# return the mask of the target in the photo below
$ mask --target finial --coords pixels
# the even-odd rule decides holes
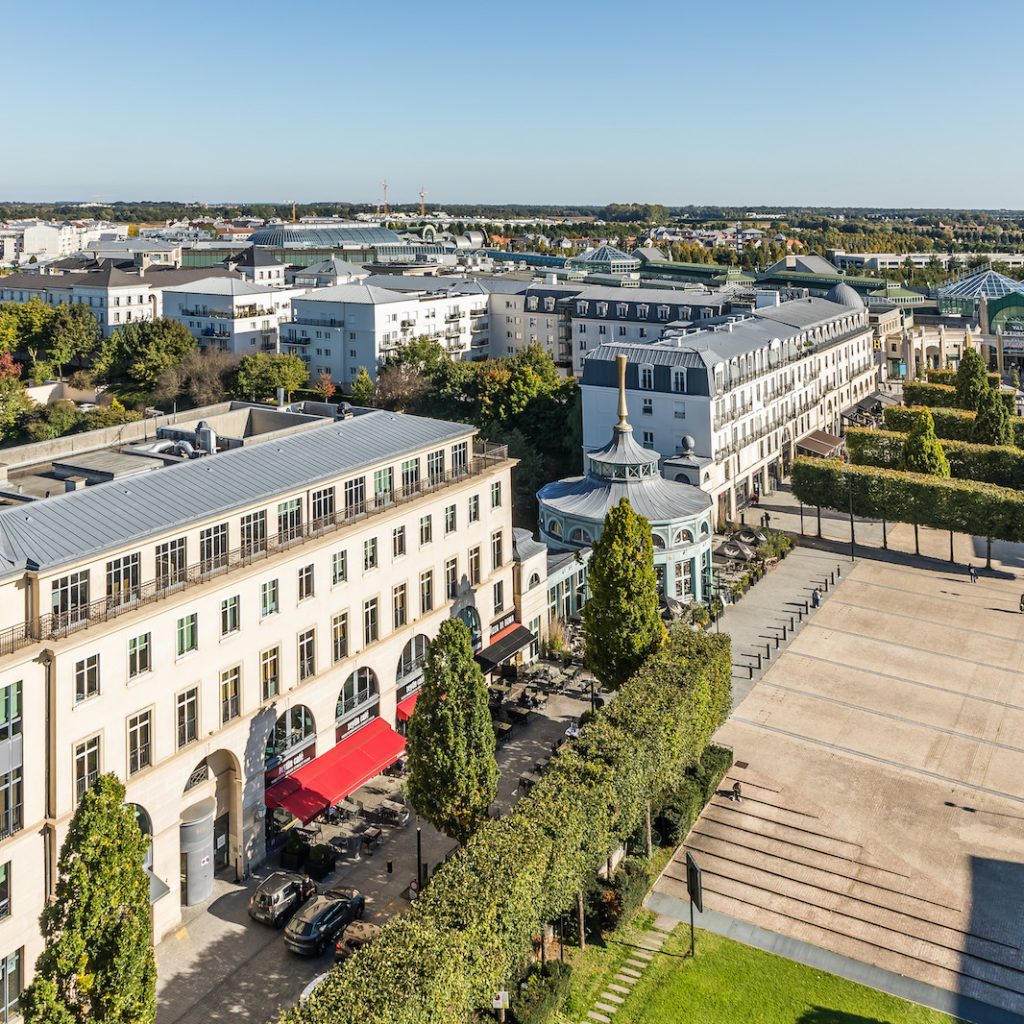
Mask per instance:
[[[628,408],[626,396],[626,379],[627,357],[623,353],[616,356],[618,372],[618,384],[619,394],[618,411],[619,421],[615,429],[619,432],[631,432],[631,427],[628,422]]]

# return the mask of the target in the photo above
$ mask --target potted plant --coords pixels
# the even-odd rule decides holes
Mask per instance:
[[[283,869],[296,870],[301,869],[306,860],[308,853],[308,847],[300,835],[293,831],[289,833],[288,837],[280,852],[280,864]]]
[[[334,870],[336,862],[336,854],[332,846],[325,843],[318,843],[311,847],[306,862],[306,868],[310,876],[317,881],[321,881]]]

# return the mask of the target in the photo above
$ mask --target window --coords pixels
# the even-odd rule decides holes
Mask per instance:
[[[335,512],[335,489],[334,486],[314,491],[312,495],[312,513],[313,527],[318,528],[322,527],[333,520]]]
[[[433,571],[429,570],[420,574],[419,584],[420,590],[420,609],[422,615],[433,610]]]
[[[266,550],[267,533],[266,512],[262,510],[261,511],[248,514],[241,518],[241,545],[243,558],[253,554],[260,553]]]
[[[407,587],[405,583],[397,585],[393,589],[393,629],[398,629],[406,625],[407,619]]]
[[[455,599],[458,595],[458,565],[457,558],[450,558],[445,563],[445,587],[447,599]]]
[[[165,589],[185,581],[187,568],[186,551],[186,538],[179,538],[156,546],[156,581],[157,589]]]
[[[11,739],[22,732],[22,683],[18,681],[0,689],[0,741]]]
[[[643,431],[643,447],[649,449],[653,449],[655,445],[654,433],[650,431]]]
[[[469,569],[468,573],[469,579],[471,585],[479,585],[481,578],[481,548],[479,546],[472,548],[469,552],[468,561]]]
[[[496,531],[492,536],[491,540],[492,550],[492,571],[501,567],[503,563],[503,540],[501,531]]]
[[[260,658],[260,684],[261,700],[265,701],[277,695],[280,691],[280,650],[277,646],[261,653]]]
[[[223,725],[240,715],[240,668],[236,666],[221,673],[220,682],[221,721]]]
[[[298,538],[302,533],[302,505],[300,497],[279,503],[277,507],[278,529],[278,542],[286,542]]]
[[[378,686],[375,674],[370,668],[364,667],[356,670],[349,675],[339,693],[336,705],[336,722],[340,722],[353,713],[364,707],[369,703],[376,700],[378,693]]]
[[[0,838],[5,838],[22,829],[23,791],[22,769],[19,765],[6,773],[0,774]]]
[[[365,478],[359,477],[344,482],[345,514],[347,518],[363,513],[365,509]]]
[[[68,575],[52,582],[52,609],[54,617],[54,628],[60,628],[73,624],[89,617],[89,572],[86,570]]]
[[[347,551],[338,551],[332,557],[332,586],[347,581]]]
[[[418,458],[404,461],[401,467],[403,493],[408,494],[419,492],[420,480],[420,461]]]
[[[457,521],[456,507],[454,504],[446,507],[445,512],[445,535],[455,532]]]
[[[372,643],[378,640],[379,636],[379,604],[377,598],[372,598],[364,602],[363,607],[364,645]]]
[[[380,507],[391,503],[394,498],[394,474],[391,466],[374,471],[374,488],[375,506]]]
[[[672,390],[677,393],[686,393],[686,369],[675,368],[672,373]]]
[[[460,476],[466,474],[468,467],[468,443],[464,441],[452,446],[452,472],[453,476]]]
[[[147,633],[128,640],[128,652],[129,678],[134,678],[151,670],[152,666],[151,657],[151,634]]]
[[[151,748],[152,730],[152,716],[151,711],[147,710],[130,717],[128,721],[128,746],[129,750],[128,769],[128,774],[133,775],[152,764],[152,752]]]
[[[470,523],[479,522],[480,518],[480,499],[479,495],[471,495],[468,501],[468,520]]]
[[[22,990],[22,977],[21,960],[24,952],[20,949],[0,961],[0,984],[2,988],[0,995],[0,1019],[4,1024],[8,1021],[14,1021],[18,1019],[18,1004]]]
[[[11,863],[8,862],[0,866],[0,919],[9,917],[11,909],[10,905],[11,889],[10,883],[11,875]],[[7,1007],[2,1007],[0,1010],[0,1020],[7,1019],[2,1014],[2,1010]]]
[[[504,600],[503,581],[499,580],[493,584],[493,595],[494,611],[496,615],[504,609]]]
[[[313,597],[315,592],[314,571],[314,564],[306,565],[298,570],[298,599],[301,601]]]
[[[368,571],[377,568],[378,564],[378,550],[376,538],[371,538],[364,541],[363,548],[364,556],[363,560],[364,564],[364,571]]]
[[[348,656],[348,638],[349,632],[347,611],[335,615],[332,619],[332,655],[334,663],[342,660]]]
[[[502,503],[502,489],[500,480],[491,483],[491,507],[494,508],[500,507]]]
[[[300,682],[309,679],[314,675],[316,670],[315,647],[315,629],[309,629],[299,635],[298,640],[298,673]]]
[[[221,602],[221,637],[225,636],[238,631],[240,627],[240,599],[237,595],[226,599]]]
[[[674,419],[685,420],[686,416],[686,408],[685,403],[678,402],[674,404]]]
[[[176,702],[177,738],[177,747],[181,748],[197,739],[198,733],[198,688],[194,687],[178,695]]]
[[[192,613],[177,620],[177,656],[180,657],[191,651],[198,650],[198,636],[197,613]]]
[[[110,561],[106,563],[106,594],[108,607],[117,607],[138,599],[140,591],[140,555],[135,553],[130,555]]]
[[[261,618],[265,618],[278,612],[279,608],[279,581],[276,579],[264,582],[261,586]]]
[[[201,572],[206,573],[227,565],[228,557],[228,527],[225,523],[200,531],[200,550]]]
[[[80,702],[95,696],[99,693],[99,655],[95,654],[77,662],[75,666],[75,703]]]
[[[653,399],[649,398],[644,398],[642,401],[642,415],[653,415]]]
[[[442,482],[444,478],[444,468],[445,454],[443,449],[428,453],[427,458],[427,472],[429,484],[433,485]]]
[[[428,515],[420,518],[420,544],[424,545],[432,542],[432,517]]]
[[[96,736],[76,744],[74,755],[74,769],[76,793],[77,799],[81,800],[86,791],[93,785],[98,777],[100,768],[99,764],[100,756],[99,737]]]
[[[639,376],[639,387],[644,390],[654,390],[654,368],[650,365],[644,365],[640,367]]]

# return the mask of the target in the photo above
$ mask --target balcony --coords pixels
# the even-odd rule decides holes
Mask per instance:
[[[401,328],[406,329],[412,328],[416,325],[416,321],[412,319],[403,319],[400,323]]]
[[[463,470],[455,469],[408,486],[396,488],[385,496],[357,502],[334,514],[269,537],[257,544],[251,544],[219,555],[215,561],[206,560],[175,570],[159,579],[142,583],[132,588],[129,600],[115,601],[105,597],[65,612],[48,613],[0,631],[0,655],[12,653],[31,644],[58,640],[102,622],[107,622],[178,593],[268,558],[275,554],[320,538],[330,533],[428,494],[459,484],[470,478],[489,472],[508,460],[507,446],[474,440],[474,455]]]
[[[251,319],[255,317],[274,317],[278,314],[275,309],[255,306],[248,306],[230,310],[188,309],[181,309],[177,315],[184,317],[193,317],[211,319]]]
[[[300,318],[296,317],[293,323],[297,323],[303,326],[336,327],[345,327],[344,320],[332,318],[324,319],[317,319],[304,316]]]
[[[445,323],[455,323],[459,322],[462,318],[463,314],[460,312],[455,312],[449,313],[445,316]]]

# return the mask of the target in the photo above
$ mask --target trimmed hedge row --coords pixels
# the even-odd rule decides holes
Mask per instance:
[[[546,1024],[564,1003],[569,991],[571,972],[569,965],[558,960],[554,960],[530,972],[520,988],[511,994],[511,1005],[510,1020],[516,1024]]]
[[[956,388],[949,385],[908,380],[903,383],[903,394],[904,402],[909,406],[926,406],[930,408],[957,408]],[[999,391],[1000,396],[1011,415],[1016,411],[1015,396],[1012,391]]]
[[[926,369],[926,378],[928,383],[956,386],[957,371],[952,369]],[[1001,380],[1000,375],[996,372],[988,372],[986,376],[990,387],[1000,388]]]
[[[1024,451],[1016,447],[976,444],[948,439],[941,441],[953,478],[979,481],[1007,488],[1024,489]],[[851,461],[855,464],[894,469],[900,469],[907,433],[859,428],[848,428],[845,436]]]
[[[489,821],[442,867],[409,912],[388,922],[377,941],[331,972],[306,1001],[281,1015],[284,1024],[452,1024],[469,1020],[476,1010],[490,1005],[493,994],[518,978],[541,926],[575,905],[577,894],[588,892],[608,854],[637,830],[645,815],[647,800],[658,805],[698,761],[729,710],[731,698],[731,650],[728,636],[675,628],[663,646],[580,731],[578,738],[554,757],[547,773],[508,817]]]
[[[949,408],[933,407],[931,409],[936,435],[941,439],[958,440],[968,442],[972,440],[974,422],[977,414],[973,411]],[[883,417],[887,429],[895,432],[908,433],[912,427],[917,416],[924,407],[889,406],[883,409]],[[1024,447],[1024,417],[1011,416],[1011,423],[1014,433],[1015,442],[1018,447]]]
[[[792,476],[792,492],[805,504],[847,512],[852,501],[854,515],[907,523],[1015,542],[1024,541],[1024,493],[972,480],[948,479],[887,469],[800,457],[795,461]]]
[[[663,845],[677,846],[684,840],[705,805],[715,793],[722,780],[733,764],[733,753],[728,748],[712,745],[706,748],[697,766],[687,772],[678,786],[674,789],[655,807],[654,824]]]

